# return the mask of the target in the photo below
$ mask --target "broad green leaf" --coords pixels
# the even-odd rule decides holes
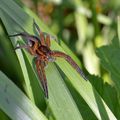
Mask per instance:
[[[101,48],[97,49],[97,54],[100,59],[100,61],[102,65],[109,73],[111,77],[114,84],[114,87],[114,88],[110,88],[110,86],[108,85],[105,86],[104,91],[103,97],[106,102],[107,100],[107,102],[109,105],[111,109],[117,117],[118,118],[120,118],[120,113],[117,111],[120,111],[119,96],[120,98],[120,76],[119,69],[120,65],[119,61],[120,57],[120,51],[119,42],[118,38],[114,38],[111,44],[107,46],[99,47]],[[117,89],[118,96],[117,94],[116,96],[116,91]],[[116,89],[115,91],[115,89],[113,89],[116,88]]]
[[[0,71],[0,109],[2,109],[11,119],[16,120],[32,120],[30,119],[39,120],[47,120],[47,119],[37,108],[24,94],[17,86]]]
[[[100,59],[101,63],[103,66],[110,74],[114,83],[115,83],[115,86],[119,94],[120,92],[120,79],[119,81],[120,77],[120,73],[119,71],[120,65],[119,61],[120,57],[120,49],[118,39],[114,38],[116,39],[113,39],[112,44],[107,46],[104,46],[98,49],[97,50],[97,54]]]
[[[70,93],[65,85],[63,80],[56,68],[53,64],[49,64],[48,68],[46,69],[47,79],[48,79],[49,93],[50,97],[47,102],[50,108],[53,113],[55,118],[58,120],[64,119],[65,120],[77,120],[82,119],[81,114],[80,114],[76,105],[70,94]],[[98,119],[110,120],[116,120],[116,118],[108,107],[92,86],[89,81],[87,82],[82,79],[78,74],[66,61],[62,59],[58,59],[56,62],[57,64],[60,68],[63,71],[70,81],[72,85],[76,90],[82,97],[89,106],[94,113]],[[2,19],[9,34],[12,34],[17,31],[22,31],[22,29],[24,29],[31,33],[32,29],[32,19],[18,6],[11,0],[5,0],[7,1],[1,0],[0,9],[0,16]],[[35,18],[38,24],[43,31],[49,31],[35,15],[34,19]],[[53,41],[52,42],[52,49],[63,51],[63,50],[58,44]],[[29,60],[31,66],[32,68],[31,59],[28,54],[25,54]],[[28,69],[28,73],[29,75],[29,71]],[[34,71],[33,69],[33,73],[35,73]],[[21,30],[19,29],[20,27],[21,29]],[[53,81],[54,79],[54,83]]]
[[[107,83],[108,82],[104,82],[104,80],[97,76],[95,76],[91,75],[90,78],[92,84],[100,95],[101,95],[104,100],[108,105],[109,107],[115,115],[117,118],[118,119],[120,119],[120,113],[119,110],[120,112],[120,107],[118,95],[115,87],[112,83],[112,85]]]

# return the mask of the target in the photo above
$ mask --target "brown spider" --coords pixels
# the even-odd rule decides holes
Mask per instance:
[[[87,79],[82,71],[79,67],[70,56],[64,53],[59,51],[55,51],[50,49],[50,35],[46,33],[44,33],[40,30],[39,26],[35,23],[35,20],[33,24],[39,34],[39,37],[32,35],[29,34],[25,32],[20,33],[12,35],[9,36],[11,37],[20,36],[24,38],[26,40],[26,44],[25,45],[16,47],[15,49],[19,49],[26,48],[29,52],[32,55],[36,58],[35,61],[36,67],[38,74],[38,76],[41,82],[42,87],[46,97],[48,98],[48,90],[46,77],[44,67],[45,69],[45,67],[48,63],[49,62],[54,62],[56,57],[60,57],[65,59],[86,81]]]

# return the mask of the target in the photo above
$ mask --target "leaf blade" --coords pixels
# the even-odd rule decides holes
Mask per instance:
[[[55,62],[57,63],[57,64],[69,79],[72,84],[78,92],[84,99],[93,111],[95,115],[96,115],[98,119],[107,119],[105,120],[109,119],[116,120],[115,116],[113,114],[97,93],[94,88],[93,88],[89,82],[86,82],[82,79],[81,78],[76,72],[68,63],[63,60]],[[53,41],[52,43],[53,43],[52,49],[53,48],[54,48],[58,50],[62,51],[64,50]],[[100,101],[100,103],[99,107],[95,97],[96,94],[97,99],[101,100]],[[19,24],[20,26],[20,23],[22,28],[23,23],[26,23],[21,20]],[[30,31],[31,27],[27,26],[26,30]],[[13,17],[16,22],[17,20],[14,15],[13,13]],[[105,108],[103,109],[101,108],[100,105],[102,106]],[[24,17],[25,21],[27,20]],[[32,25],[32,21],[31,19],[31,23]],[[39,24],[40,26],[42,25],[40,24]],[[48,30],[46,29],[45,29],[46,31]],[[49,78],[48,79],[49,81]],[[105,111],[107,112],[104,112]]]
[[[29,120],[33,119],[40,120],[47,120],[47,118],[37,109],[35,105],[34,106],[32,102],[30,102],[30,101],[22,92],[17,86],[16,88],[16,85],[10,80],[0,71],[0,96],[1,94],[0,101],[0,108],[12,119],[22,120],[23,119]]]

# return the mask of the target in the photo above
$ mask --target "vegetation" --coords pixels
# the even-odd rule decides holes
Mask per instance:
[[[0,120],[48,120],[98,120],[115,120],[120,119],[120,70],[119,72],[120,64],[120,20],[119,15],[120,4],[119,0],[103,0],[99,1],[93,0],[89,1],[89,0],[82,1],[78,0],[71,1],[67,0],[66,1],[58,0],[45,0],[47,1],[37,0],[0,0]],[[87,83],[64,59],[57,59],[55,63],[49,63],[48,67],[45,69],[48,83],[49,95],[49,99],[45,98],[41,88],[34,63],[33,57],[25,50],[14,50],[15,46],[21,44],[25,44],[21,37],[9,38],[8,35],[20,32],[26,31],[32,34],[35,34],[33,27],[33,17],[40,27],[42,31],[46,32],[57,38],[57,43],[55,40],[51,40],[51,49],[65,52],[73,58],[79,66],[81,66],[88,79]],[[26,5],[25,2],[29,2]]]

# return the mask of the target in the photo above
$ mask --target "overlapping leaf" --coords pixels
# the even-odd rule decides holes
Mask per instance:
[[[29,120],[33,119],[38,120],[47,120],[47,118],[42,114],[44,113],[41,113],[35,105],[24,95],[18,87],[15,87],[17,86],[0,71],[0,107],[11,119],[16,120],[24,120],[22,119]]]
[[[63,79],[62,78],[56,68],[53,64],[50,64],[46,71],[48,82],[49,90],[49,94],[50,96],[48,101],[48,105],[52,111],[54,115],[54,117],[58,120],[64,119],[65,120],[77,120],[82,119],[81,115],[77,107],[68,90],[64,83]],[[72,85],[81,96],[82,96],[86,103],[87,103],[98,119],[102,119],[107,120],[111,119],[112,120],[116,120],[115,116],[113,114],[99,95],[89,82],[84,81],[72,67],[65,61],[61,59],[60,61],[60,59],[56,61],[57,64],[60,68],[63,71],[70,81]],[[11,0],[5,0],[7,1],[1,0],[0,9],[0,16],[2,19],[9,34],[13,34],[16,31],[21,31],[24,29],[31,33],[32,30],[32,24],[33,20],[18,6]],[[56,43],[57,42],[52,41],[52,49],[56,49],[62,51],[64,50]],[[35,16],[35,18],[39,25],[43,30],[44,31],[49,31]],[[27,56],[25,60],[28,59],[30,65],[32,70],[32,64],[30,56],[27,54],[24,55]],[[36,76],[35,71],[33,69],[33,72],[35,75]],[[35,77],[34,81],[35,80],[37,80],[37,77]],[[27,68],[28,73],[29,75],[29,71]]]

